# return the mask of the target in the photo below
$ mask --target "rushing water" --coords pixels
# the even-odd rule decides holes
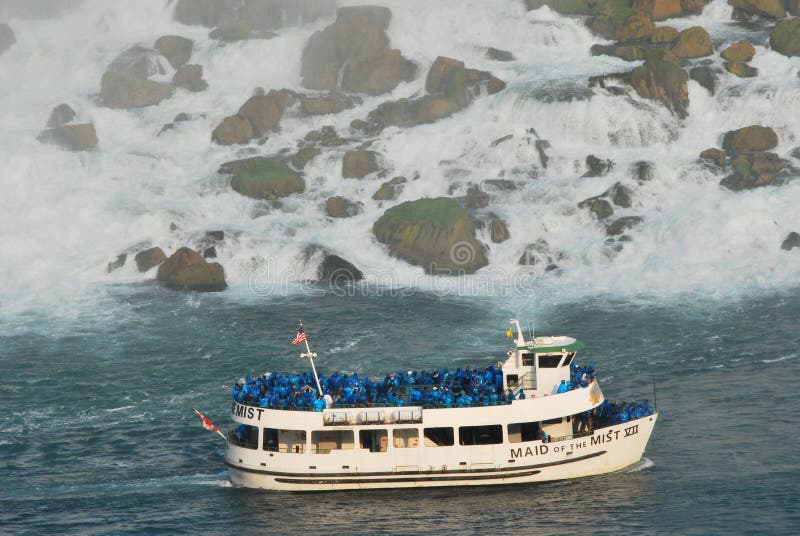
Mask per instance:
[[[393,175],[413,176],[399,200],[464,193],[468,184],[502,176],[523,184],[514,192],[495,192],[491,209],[508,222],[512,239],[490,247],[490,266],[470,278],[434,279],[392,257],[372,238],[371,225],[385,209],[370,197],[384,179],[340,179],[341,147],[328,150],[305,168],[308,190],[276,207],[240,196],[215,172],[219,164],[247,153],[210,143],[211,129],[240,106],[256,87],[300,89],[300,54],[307,38],[331,20],[280,30],[277,38],[222,45],[207,38],[208,29],[174,23],[169,2],[85,0],[55,19],[10,19],[18,42],[0,58],[0,162],[0,245],[0,532],[97,534],[155,532],[386,533],[707,534],[740,533],[796,534],[800,526],[800,461],[792,438],[800,423],[796,383],[800,375],[800,254],[777,247],[800,220],[800,182],[734,194],[717,186],[723,175],[696,162],[699,151],[719,144],[722,132],[755,123],[773,126],[779,138],[778,154],[788,159],[800,131],[799,59],[783,57],[766,47],[767,33],[730,23],[730,5],[714,0],[701,15],[669,22],[679,29],[701,23],[718,46],[746,37],[755,41],[757,79],[721,75],[715,97],[690,80],[690,116],[680,121],[656,103],[587,90],[587,77],[632,68],[620,59],[588,55],[595,38],[580,19],[562,17],[546,9],[526,13],[521,2],[376,2],[392,7],[391,44],[421,66],[419,75],[384,97],[365,97],[362,105],[334,116],[305,118],[289,115],[258,151],[272,155],[293,147],[308,131],[329,123],[348,136],[348,125],[388,98],[408,97],[424,88],[424,73],[438,54],[455,57],[508,81],[508,89],[436,124],[384,131],[372,147],[384,155]],[[307,367],[288,343],[302,317],[324,373],[341,370],[363,374],[495,362],[508,348],[503,332],[512,316],[529,325],[534,302],[536,333],[572,335],[588,343],[578,361],[595,365],[608,398],[657,399],[661,415],[642,463],[619,473],[574,481],[510,487],[300,495],[236,489],[228,484],[220,438],[203,430],[190,408],[197,407],[226,429],[231,383],[244,374]],[[194,95],[181,91],[158,106],[130,112],[97,106],[100,76],[118,52],[171,32],[195,39],[193,63],[202,63],[209,90]],[[131,263],[108,275],[104,267],[119,252],[144,241],[170,251],[213,228],[227,231],[218,253],[231,289],[211,296],[168,291],[154,284],[154,271],[139,275]],[[607,250],[604,229],[574,205],[619,181],[635,188],[634,205],[616,213],[646,218],[617,255]],[[75,154],[35,141],[53,106],[66,101],[97,128],[100,145],[92,152]],[[340,253],[366,272],[367,281],[347,292],[304,284],[303,249],[316,243]],[[521,271],[516,262],[523,247],[541,237],[565,253],[558,275]],[[320,206],[334,193],[364,201],[363,214],[330,223]],[[591,153],[617,162],[608,176],[581,180],[584,157]],[[525,135],[530,127],[551,144],[549,168],[541,169]],[[518,60],[499,64],[484,57],[485,46],[511,50]],[[637,185],[632,170],[636,161],[652,162],[653,178]],[[158,130],[181,111],[194,118],[159,137]],[[489,143],[509,133],[515,138],[495,147]]]

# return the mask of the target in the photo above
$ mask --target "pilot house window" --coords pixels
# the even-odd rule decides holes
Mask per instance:
[[[561,360],[562,356],[561,354],[556,354],[554,355],[539,355],[539,368],[556,368]]]
[[[535,354],[533,353],[523,353],[522,356],[522,365],[527,367],[531,366],[535,366]]]

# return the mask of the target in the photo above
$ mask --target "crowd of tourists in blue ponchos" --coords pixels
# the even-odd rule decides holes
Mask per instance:
[[[371,407],[420,406],[432,408],[439,407],[449,408],[456,407],[489,406],[507,404],[518,398],[524,399],[526,394],[503,388],[502,368],[490,365],[482,369],[468,367],[449,370],[394,372],[382,379],[362,378],[357,374],[336,373],[318,378],[324,395],[330,395],[334,407]],[[240,379],[233,387],[233,399],[242,404],[274,409],[322,411],[327,406],[324,397],[319,395],[313,375],[308,373],[295,373],[288,375],[272,373],[257,377]]]

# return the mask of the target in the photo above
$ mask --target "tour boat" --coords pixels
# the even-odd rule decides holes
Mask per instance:
[[[297,491],[515,484],[569,479],[619,471],[641,460],[658,415],[649,403],[607,402],[592,369],[576,365],[576,354],[584,345],[567,336],[535,337],[526,340],[518,321],[512,319],[508,334],[516,343],[505,359],[484,368],[395,373],[383,379],[367,380],[340,374],[319,380],[302,322],[293,344],[304,342],[314,375],[284,376],[273,374],[238,380],[230,414],[237,427],[226,435],[225,460],[233,484],[250,488]]]

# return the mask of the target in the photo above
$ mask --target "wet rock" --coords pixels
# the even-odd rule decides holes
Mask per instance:
[[[558,268],[556,263],[564,258],[564,254],[551,248],[545,239],[539,239],[535,242],[527,245],[521,255],[518,261],[518,265],[529,266],[545,266],[545,271],[551,271]]]
[[[215,246],[212,246],[205,248],[202,253],[203,258],[206,259],[211,258],[215,258],[218,256],[217,251]]]
[[[679,33],[674,27],[664,26],[663,27],[659,27],[654,30],[650,37],[650,42],[654,44],[667,44],[672,43],[677,40]]]
[[[390,254],[414,265],[421,266],[429,274],[454,275],[469,274],[488,264],[483,245],[475,237],[475,224],[467,211],[454,199],[441,197],[431,199],[425,198],[402,203],[385,211],[374,225],[373,231],[378,241],[387,245]]]
[[[303,147],[292,157],[291,162],[294,167],[299,170],[303,169],[313,158],[320,154],[321,150],[313,146],[307,146]]]
[[[800,56],[800,18],[794,18],[786,20],[780,21],[773,30],[770,36],[770,47],[777,52],[789,57],[796,56]]]
[[[585,162],[588,169],[587,172],[582,175],[583,178],[599,177],[607,173],[613,166],[613,162],[609,159],[603,160],[593,155],[588,155]]]
[[[689,73],[690,78],[698,82],[703,87],[708,90],[711,95],[715,94],[717,75],[716,77],[716,72],[711,66],[698,66],[691,69]]]
[[[607,39],[621,41],[631,41],[648,37],[653,31],[654,27],[651,15],[646,2],[634,0],[608,3],[601,13],[590,20],[588,26],[595,33]]]
[[[224,24],[216,28],[209,33],[209,38],[229,43],[252,39],[270,39],[276,36],[276,33],[259,28],[255,28],[250,21],[241,21],[232,23]]]
[[[73,151],[81,151],[93,149],[97,146],[98,140],[93,123],[75,124],[65,125],[45,130],[38,135],[37,140],[43,143],[55,145]]]
[[[614,211],[610,203],[606,200],[599,197],[592,197],[578,203],[578,208],[587,209],[599,220],[605,219],[613,215]]]
[[[698,14],[702,12],[705,7],[711,0],[681,0],[681,5],[682,9],[685,14]]]
[[[592,55],[605,55],[617,57],[626,61],[637,61],[646,59],[650,52],[649,47],[638,45],[604,45],[596,44],[591,47],[590,51]]]
[[[378,190],[372,195],[372,199],[380,201],[393,200],[397,198],[403,190],[403,186],[407,181],[406,177],[398,176],[382,184]]]
[[[537,139],[534,144],[536,150],[539,156],[542,168],[546,169],[549,160],[549,156],[545,153],[551,146],[548,140]]]
[[[713,54],[713,45],[710,37],[706,30],[699,26],[695,26],[680,32],[677,41],[671,49],[672,54],[678,58],[696,58],[708,56]]]
[[[737,191],[771,185],[775,186],[784,184],[788,178],[782,173],[791,169],[789,162],[770,152],[751,152],[736,155],[732,161],[733,173],[721,180],[720,184],[730,190]]]
[[[486,58],[495,61],[507,62],[508,61],[513,61],[517,58],[509,51],[498,49],[493,47],[489,47],[486,52]]]
[[[159,247],[152,247],[138,252],[134,258],[139,272],[146,272],[152,268],[161,264],[167,258],[163,250]]]
[[[16,38],[14,33],[9,25],[5,23],[0,23],[0,55],[10,48],[12,45],[16,43]]]
[[[245,143],[254,137],[254,132],[253,127],[250,121],[238,115],[233,115],[225,118],[212,132],[211,139],[215,142],[221,145],[241,144]]]
[[[256,28],[263,29],[275,29],[292,25],[299,25],[312,22],[322,17],[332,16],[336,6],[336,0],[178,0],[174,14],[175,20],[184,24],[204,26],[210,28],[221,25],[246,21]]]
[[[106,269],[106,273],[110,273],[114,271],[123,267],[126,261],[127,257],[127,253],[123,253],[118,255],[114,260],[108,263]]]
[[[172,79],[172,83],[176,86],[186,89],[193,92],[198,92],[203,91],[208,88],[208,83],[203,78],[203,69],[201,65],[193,64],[188,64],[180,67],[175,73]]]
[[[606,234],[609,236],[617,236],[621,235],[626,231],[642,223],[643,222],[643,218],[639,216],[627,216],[615,220],[606,227]]]
[[[240,108],[238,112],[239,116],[248,120],[253,128],[254,136],[261,136],[265,135],[271,131],[276,130],[285,108],[284,96],[278,91],[272,90],[265,95],[255,95],[249,98]]]
[[[162,57],[158,51],[154,49],[138,45],[129,48],[120,53],[112,62],[109,66],[107,70],[128,77],[146,79],[154,75],[161,74],[165,74],[166,70],[162,64]]]
[[[747,41],[739,41],[729,46],[721,52],[721,57],[726,60],[732,62],[748,62],[755,56],[755,49],[751,43]]]
[[[336,218],[348,218],[360,214],[363,210],[363,203],[352,201],[340,196],[334,196],[328,198],[326,201],[326,213],[329,217]]]
[[[625,208],[631,207],[632,205],[633,190],[617,181],[609,190],[608,190],[601,195],[601,197],[610,197],[614,205]]]
[[[360,179],[370,174],[380,170],[378,163],[379,153],[362,149],[346,152],[343,159],[342,168],[342,178],[355,178]]]
[[[680,117],[686,117],[689,104],[689,99],[687,83],[688,75],[681,67],[672,61],[668,54],[664,54],[660,59],[655,56],[649,57],[642,66],[635,68],[630,74],[630,83],[641,97],[661,101],[667,108]]]
[[[758,70],[750,66],[743,62],[735,61],[725,62],[725,69],[736,76],[741,78],[745,78],[756,77],[758,74]]]
[[[160,265],[157,272],[157,279],[169,288],[180,290],[192,290],[202,292],[214,292],[224,290],[227,286],[223,267],[218,263],[209,263],[197,252],[183,246],[175,252]]]
[[[128,76],[112,71],[106,71],[101,80],[101,87],[100,100],[105,107],[126,109],[147,107],[155,105],[172,96],[173,88],[168,85],[142,78]]]
[[[651,162],[643,161],[639,161],[634,163],[633,170],[633,176],[636,181],[640,184],[652,180],[654,176],[654,164]]]
[[[788,234],[784,240],[781,245],[781,250],[789,251],[795,248],[800,248],[800,234],[793,231]]]
[[[300,106],[301,112],[305,115],[314,115],[335,114],[354,107],[362,102],[360,98],[347,95],[337,92],[330,92],[326,94],[315,96],[303,96],[300,100]]]
[[[490,147],[495,147],[506,141],[513,139],[514,135],[513,134],[509,134],[494,140],[490,143]]]
[[[183,122],[191,120],[191,118],[188,113],[182,112],[181,112],[174,117],[173,122]]]
[[[63,103],[56,106],[52,111],[47,122],[47,127],[54,128],[62,126],[72,122],[77,117],[75,112],[67,103]]]
[[[373,95],[377,95],[391,91],[398,86],[400,82],[412,80],[416,71],[416,64],[402,57],[400,50],[394,49],[387,49],[373,57],[346,63],[342,74],[341,87],[346,91],[362,92]]]
[[[478,209],[487,207],[490,202],[490,198],[489,194],[485,192],[477,185],[472,185],[467,188],[466,195],[460,198],[460,201],[465,208],[470,209]]]
[[[712,162],[719,167],[724,167],[727,157],[727,153],[721,149],[715,148],[711,148],[704,150],[700,153],[699,158]]]
[[[728,0],[728,3],[735,8],[749,14],[757,15],[765,18],[780,19],[786,17],[786,11],[781,0]]]
[[[191,57],[193,46],[193,41],[183,37],[175,35],[167,35],[159,37],[155,44],[155,48],[167,59],[174,69],[177,69],[188,62]]]
[[[490,228],[490,238],[493,243],[502,243],[510,238],[510,234],[506,224],[502,219],[496,218],[491,221]]]
[[[296,193],[302,193],[305,189],[305,183],[301,175],[294,171],[277,158],[259,156],[223,163],[218,171],[223,174],[232,174],[231,187],[240,194],[257,199],[275,200]]]
[[[317,271],[317,276],[320,281],[325,281],[337,286],[349,284],[363,279],[363,272],[350,262],[335,254],[326,253],[323,260],[320,264]]]
[[[727,132],[723,137],[722,148],[729,153],[742,153],[758,151],[764,151],[775,148],[778,144],[778,139],[776,134],[772,128],[758,125],[753,125],[736,130]]]
[[[680,15],[682,12],[681,0],[654,0],[651,14],[654,21],[660,21]]]
[[[317,130],[311,131],[305,136],[305,140],[313,143],[317,143],[322,146],[327,147],[335,147],[343,145],[347,143],[347,141],[339,136],[334,127],[330,125],[326,125]]]
[[[482,183],[492,187],[496,189],[496,190],[507,191],[517,190],[517,186],[516,182],[510,180],[504,179],[487,179]]]

